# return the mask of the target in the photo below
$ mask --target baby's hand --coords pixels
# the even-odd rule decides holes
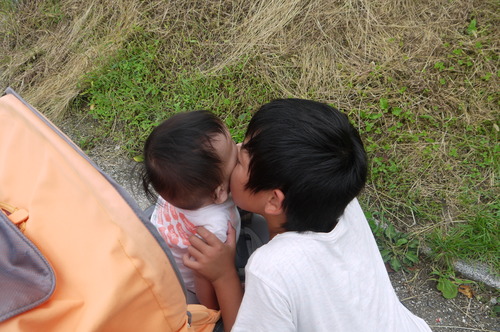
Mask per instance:
[[[188,253],[184,255],[183,260],[184,265],[201,275],[213,283],[222,280],[227,276],[232,276],[235,272],[235,248],[236,246],[235,231],[231,224],[229,223],[227,235],[227,239],[225,243],[221,242],[215,235],[203,227],[198,227],[196,234],[201,237],[194,235],[189,238],[191,244],[188,248]]]

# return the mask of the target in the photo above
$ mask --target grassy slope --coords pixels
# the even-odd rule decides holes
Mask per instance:
[[[203,108],[212,109],[225,119],[237,141],[242,138],[247,121],[257,106],[275,97],[311,98],[330,103],[346,111],[362,133],[371,162],[371,178],[362,200],[373,218],[394,224],[396,228],[428,242],[444,260],[459,257],[487,261],[498,273],[499,215],[498,191],[499,80],[498,1],[423,1],[385,0],[363,1],[234,1],[148,1],[122,0],[109,3],[44,0],[13,5],[13,1],[1,0],[0,30],[2,49],[0,56],[0,86],[12,86],[28,100],[56,121],[70,110],[73,114],[90,113],[100,120],[99,134],[114,136],[131,155],[138,154],[142,141],[153,125],[173,112]],[[397,249],[408,250],[403,240]]]

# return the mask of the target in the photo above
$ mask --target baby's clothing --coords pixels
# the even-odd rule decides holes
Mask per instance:
[[[182,258],[190,244],[189,237],[195,234],[196,227],[203,226],[208,230],[216,235],[222,242],[226,242],[227,234],[228,220],[232,224],[235,229],[238,237],[240,230],[240,216],[236,206],[231,198],[221,204],[212,204],[201,208],[197,210],[187,210],[178,208],[165,201],[160,195],[150,220],[156,227],[162,237],[170,248],[175,259],[186,287],[190,292],[195,292],[194,279],[194,275],[192,270],[183,265]]]

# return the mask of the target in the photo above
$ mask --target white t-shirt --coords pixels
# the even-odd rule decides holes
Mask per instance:
[[[299,331],[386,332],[430,332],[428,325],[405,308],[398,299],[392,286],[373,236],[358,201],[354,199],[347,207],[334,230],[329,233],[308,232],[304,233],[288,232],[276,236],[267,244],[258,249],[251,257],[246,267],[246,279],[245,294],[232,331]]]
[[[195,233],[196,227],[203,226],[208,230],[216,235],[222,242],[226,242],[228,222],[229,220],[239,235],[240,229],[240,216],[236,207],[231,198],[221,204],[214,204],[203,207],[197,210],[187,210],[178,208],[165,201],[160,195],[150,220],[156,227],[162,237],[170,248],[176,261],[186,287],[190,292],[195,292],[193,271],[183,265],[182,258],[185,253],[187,253],[187,248],[190,244],[189,237]]]

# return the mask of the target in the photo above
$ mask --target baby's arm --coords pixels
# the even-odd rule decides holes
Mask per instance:
[[[218,310],[219,307],[216,294],[211,282],[195,272],[194,279],[196,295],[201,304],[205,306],[210,309]]]
[[[201,239],[196,236],[190,238],[191,245],[188,249],[188,253],[182,258],[185,265],[203,276],[212,283],[217,297],[220,308],[225,330],[230,331],[235,321],[241,302],[243,296],[243,292],[237,272],[234,263],[236,240],[236,236],[234,228],[229,225],[226,243],[222,243],[216,236],[202,227],[197,228],[197,234],[203,238]],[[190,257],[195,259],[194,261]]]

